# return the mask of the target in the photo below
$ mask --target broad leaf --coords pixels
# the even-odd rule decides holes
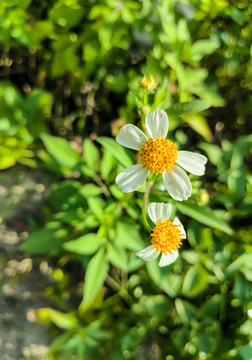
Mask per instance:
[[[115,141],[114,139],[106,137],[98,137],[96,140],[106,149],[108,150],[123,167],[128,167],[133,165],[133,159],[131,153],[126,149]]]
[[[108,263],[105,256],[105,249],[103,248],[102,247],[90,261],[87,267],[84,284],[84,297],[83,299],[84,303],[91,302],[96,296],[98,292],[102,286],[107,275],[108,269],[109,268]]]
[[[81,236],[77,239],[70,241],[66,242],[63,246],[63,248],[67,250],[81,255],[92,254],[99,248],[101,242],[101,238],[98,237],[97,234],[92,233]]]
[[[77,165],[80,159],[79,153],[71,147],[69,143],[64,139],[59,137],[52,136],[47,134],[42,134],[41,137],[45,145],[47,150],[52,157],[61,165],[71,169]]]

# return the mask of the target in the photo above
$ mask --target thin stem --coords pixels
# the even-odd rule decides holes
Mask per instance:
[[[149,232],[153,231],[149,224],[147,220],[146,213],[147,208],[148,198],[151,188],[154,183],[156,176],[154,176],[152,180],[147,182],[146,189],[146,191],[144,195],[143,201],[142,212],[142,216],[144,225]]]

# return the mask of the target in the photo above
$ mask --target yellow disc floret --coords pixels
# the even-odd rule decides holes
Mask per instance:
[[[162,138],[151,138],[145,142],[145,143],[140,149],[139,156],[140,154],[140,160],[144,168],[147,169],[156,174],[165,172],[170,171],[172,167],[176,164],[177,156],[177,146],[169,140]]]
[[[151,233],[152,241],[156,250],[161,252],[167,255],[167,253],[168,253],[172,254],[172,250],[177,250],[180,246],[182,243],[180,230],[178,228],[179,225],[174,225],[169,219],[163,222],[158,222],[156,226],[153,228],[153,232]]]

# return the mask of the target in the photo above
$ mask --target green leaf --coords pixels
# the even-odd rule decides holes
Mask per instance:
[[[115,141],[114,139],[106,137],[99,137],[95,140],[98,142],[113,155],[118,162],[119,163],[124,167],[128,167],[134,165],[133,161],[132,154],[126,149]]]
[[[49,308],[42,308],[37,311],[37,315],[39,319],[43,322],[47,322],[50,321],[57,325],[59,327],[63,329],[71,329],[75,328],[78,324],[77,319],[72,314],[62,313],[56,310]]]
[[[173,274],[171,272],[170,268],[166,267],[159,267],[158,262],[159,261],[151,261],[146,264],[148,272],[152,280],[165,292],[171,297],[176,297],[179,292],[181,287],[182,279],[179,275]]]
[[[113,180],[111,175],[114,175],[112,174],[114,169],[117,168],[117,164],[115,159],[111,153],[108,150],[104,149],[104,153],[101,162],[101,173],[103,178],[108,182],[110,181],[110,176],[112,182]]]
[[[237,348],[236,349],[239,354],[243,360],[251,360],[252,358],[252,341],[249,342],[249,343],[243,346],[241,346]]]
[[[66,242],[63,246],[64,249],[78,254],[83,255],[92,254],[97,251],[101,243],[101,238],[98,237],[97,234],[92,233],[81,236],[77,239]]]
[[[220,46],[220,44],[217,38],[214,38],[210,39],[201,39],[193,43],[191,51],[191,58],[195,61],[200,61],[203,57],[212,53]]]
[[[130,221],[125,220],[117,222],[116,226],[115,241],[119,243],[123,247],[132,251],[140,251],[143,247],[144,246],[143,242],[139,233],[139,226],[132,222]]]
[[[99,152],[97,148],[94,144],[90,139],[85,139],[83,143],[83,157],[85,162],[89,168],[95,172],[97,172],[99,168],[99,164],[100,160]]]
[[[184,300],[177,298],[175,301],[175,306],[178,313],[183,323],[190,324],[192,320],[196,319],[197,317],[197,308],[190,303]]]
[[[74,168],[78,163],[80,161],[80,157],[78,152],[72,148],[66,140],[62,138],[53,136],[46,134],[42,134],[41,137],[45,145],[47,150],[52,157],[61,165],[66,167],[70,169]]]
[[[103,200],[99,197],[88,197],[87,200],[89,208],[94,215],[95,215],[97,219],[102,220],[103,218],[104,212],[103,210],[105,205]]]
[[[79,194],[80,194],[86,198],[86,197],[93,196],[101,195],[102,191],[99,187],[95,185],[90,183],[90,184],[83,185],[79,190]]]
[[[182,290],[184,295],[190,297],[195,297],[202,293],[206,288],[208,285],[208,272],[200,265],[196,265],[189,269],[184,278],[183,286]]]
[[[47,223],[46,226],[30,234],[28,238],[21,244],[20,249],[23,251],[27,251],[33,254],[41,254],[46,253],[57,254],[61,250],[62,244],[66,238],[68,234],[67,230],[63,228],[61,224],[56,222]]]
[[[128,271],[128,261],[126,251],[122,248],[116,244],[114,244],[108,243],[107,248],[107,257],[110,263],[116,267],[126,272]]]
[[[168,109],[166,111],[168,115],[170,115],[177,116],[185,114],[190,113],[200,112],[207,109],[211,106],[207,101],[197,100],[190,102],[179,103],[174,105]]]
[[[212,134],[211,130],[205,118],[200,114],[195,114],[191,115],[185,115],[183,118],[189,125],[193,130],[209,141],[211,140],[213,135]]]
[[[108,269],[109,268],[108,263],[105,257],[105,250],[106,249],[102,248],[95,254],[97,255],[93,256],[88,265],[86,271],[85,279],[84,284],[84,296],[83,301],[84,303],[91,302],[96,296],[98,292],[102,286],[107,275]]]
[[[252,273],[252,264],[251,260],[252,256],[252,250],[245,252],[241,255],[226,268],[225,274],[226,278],[232,277],[234,273],[238,271],[241,271],[249,281],[252,281],[249,277]]]
[[[213,318],[217,318],[219,313],[222,299],[222,295],[220,294],[216,294],[213,296],[208,300],[204,303],[201,309],[204,314]]]
[[[196,220],[201,223],[211,227],[222,231],[230,235],[234,232],[233,231],[228,224],[225,223],[225,222],[215,215],[214,211],[213,211],[206,207],[202,207],[192,203],[184,202],[182,203],[176,202],[176,206],[179,211],[183,214],[188,216]]]
[[[79,62],[79,58],[76,53],[76,46],[67,46],[67,44],[66,43],[67,48],[63,50],[54,52],[51,69],[51,76],[54,78],[61,76],[68,72],[73,72],[78,66]]]

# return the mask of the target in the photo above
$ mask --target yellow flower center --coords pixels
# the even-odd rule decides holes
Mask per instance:
[[[171,221],[169,219],[163,222],[158,222],[156,226],[153,228],[153,232],[151,233],[152,241],[156,250],[161,252],[167,255],[167,253],[168,253],[172,254],[172,250],[177,250],[180,246],[182,243],[180,230],[178,229],[178,225],[173,225]]]
[[[145,142],[145,143],[140,149],[139,156],[140,154],[140,160],[144,168],[156,174],[170,171],[172,167],[176,164],[177,156],[177,146],[169,140],[162,138],[157,138],[153,139],[151,138]]]

